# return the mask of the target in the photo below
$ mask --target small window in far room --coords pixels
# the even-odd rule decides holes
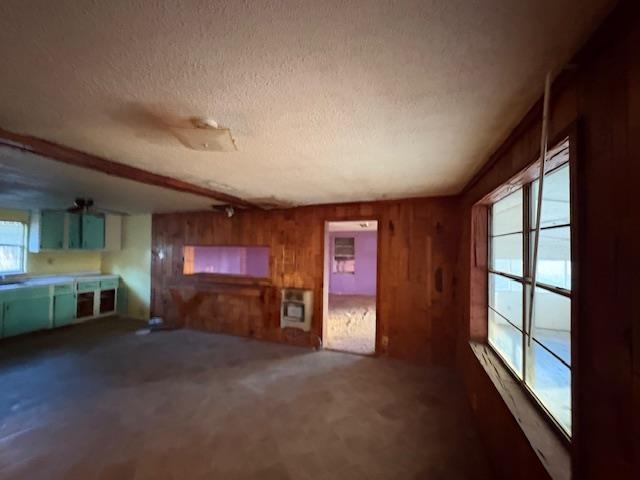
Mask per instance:
[[[9,221],[0,221],[0,275],[25,273],[26,241],[26,226],[23,222]]]
[[[336,237],[334,240],[333,269],[333,273],[342,273],[355,274],[355,237]]]

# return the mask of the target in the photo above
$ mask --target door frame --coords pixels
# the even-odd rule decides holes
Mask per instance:
[[[375,300],[376,314],[375,337],[375,351],[369,356],[379,356],[382,352],[382,348],[381,343],[382,339],[380,326],[381,322],[380,309],[381,250],[381,241],[382,221],[380,215],[357,215],[336,218],[332,217],[325,218],[323,221],[323,232],[322,245],[323,273],[322,284],[321,333],[322,349],[331,350],[325,346],[327,321],[329,309],[328,307],[330,274],[329,267],[330,244],[328,243],[329,231],[329,223],[352,222],[356,221],[365,222],[370,222],[375,221],[377,225],[376,262],[376,289]],[[351,352],[342,352],[345,353],[353,353]],[[354,352],[353,354],[361,355]]]

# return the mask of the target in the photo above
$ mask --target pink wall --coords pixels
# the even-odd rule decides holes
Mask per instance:
[[[250,276],[264,278],[269,277],[269,247],[246,247],[246,274]]]
[[[329,233],[330,249],[329,267],[330,277],[329,293],[333,294],[344,295],[363,295],[376,296],[377,260],[377,231],[359,231],[357,232],[333,232]],[[333,261],[334,237],[355,237],[355,274],[345,273],[333,273],[332,265]]]
[[[256,277],[268,277],[269,257],[269,247],[237,247],[215,246],[196,246],[194,249],[194,273],[202,273],[200,272],[240,275],[244,275]]]

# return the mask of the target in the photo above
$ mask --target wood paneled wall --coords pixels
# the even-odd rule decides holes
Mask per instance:
[[[455,270],[460,225],[456,199],[440,198],[305,207],[270,211],[251,210],[239,211],[231,219],[220,213],[206,212],[154,215],[152,239],[152,313],[189,327],[274,341],[314,346],[322,333],[322,302],[324,246],[324,221],[370,219],[379,221],[378,306],[378,354],[417,361],[444,364],[453,362],[455,351]],[[264,245],[270,247],[270,278],[265,281],[247,282],[202,275],[182,276],[183,245]],[[283,287],[311,288],[314,293],[314,312],[311,335],[293,329],[279,329],[280,294]]]
[[[575,379],[572,452],[573,478],[640,478],[640,317],[638,313],[640,210],[636,207],[640,172],[640,3],[623,1],[572,62],[577,67],[553,88],[550,138],[554,138],[573,124],[577,127],[577,166],[578,220],[574,234],[578,241],[577,278],[579,310],[575,335],[577,356],[571,360]],[[479,334],[470,320],[476,303],[471,285],[481,281],[472,267],[472,210],[475,203],[532,163],[538,155],[541,111],[535,108],[460,198],[462,224],[459,263],[461,309],[459,317],[458,357],[480,425],[497,469],[504,478],[540,478],[545,475],[539,460],[469,346],[468,340]]]

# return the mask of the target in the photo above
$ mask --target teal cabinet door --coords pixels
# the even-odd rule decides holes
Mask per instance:
[[[65,212],[45,210],[41,212],[40,225],[40,249],[62,249],[64,242],[64,228]]]
[[[54,296],[54,327],[60,327],[72,323],[75,317],[76,311],[76,297],[75,293],[67,293],[63,294],[59,294]]]
[[[105,220],[104,216],[88,214],[82,214],[82,249],[103,249],[105,242]]]
[[[68,249],[77,249],[81,248],[81,214],[69,214],[68,235]]]
[[[117,313],[121,315],[127,315],[128,311],[128,296],[127,289],[123,287],[119,287],[117,291]]]
[[[47,328],[49,327],[49,311],[50,297],[37,298],[5,301],[3,307],[3,337],[7,337]]]

